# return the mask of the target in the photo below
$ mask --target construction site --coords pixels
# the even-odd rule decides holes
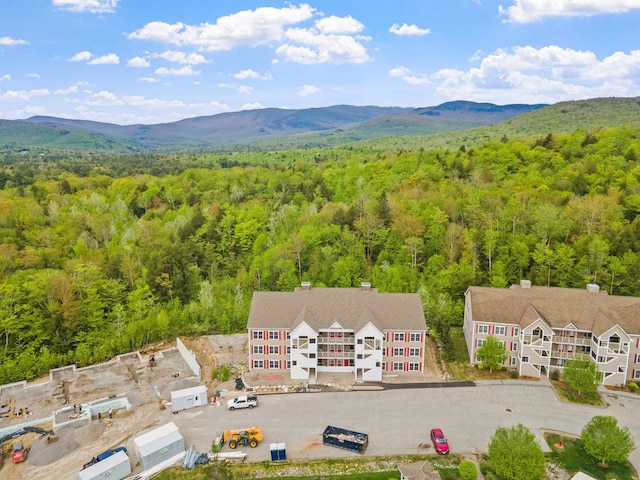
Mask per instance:
[[[154,349],[122,355],[111,361],[84,368],[70,366],[52,370],[48,377],[32,382],[23,381],[0,386],[0,447],[3,453],[0,465],[0,478],[41,480],[53,478],[51,471],[56,471],[55,478],[74,479],[85,464],[101,452],[125,445],[141,432],[156,425],[159,416],[171,396],[171,392],[204,384],[212,396],[218,391],[233,387],[232,381],[227,385],[211,381],[211,369],[217,366],[227,365],[240,373],[246,363],[246,334],[220,336],[207,336],[192,340],[177,340],[177,344],[158,345]],[[23,458],[15,462],[13,455],[14,446],[19,443],[24,447]],[[135,471],[135,460],[131,459]]]

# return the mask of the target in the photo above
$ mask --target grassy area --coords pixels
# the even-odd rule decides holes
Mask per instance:
[[[447,456],[425,455],[418,455],[396,455],[381,457],[370,457],[339,459],[331,458],[308,461],[266,462],[222,465],[210,464],[206,466],[197,466],[192,470],[186,470],[180,467],[175,467],[164,471],[154,478],[158,480],[172,480],[176,478],[186,480],[206,480],[211,479],[222,480],[228,478],[239,480],[257,479],[264,480],[289,480],[293,479],[320,480],[398,480],[400,476],[397,466],[401,464],[429,460],[440,473],[444,480],[458,480],[457,468],[461,460],[459,455],[452,454]],[[233,476],[224,476],[222,471]]]
[[[512,373],[508,370],[503,370],[490,372],[487,370],[482,370],[474,366],[470,366],[469,357],[462,327],[451,327],[450,332],[454,354],[454,360],[446,363],[447,373],[453,378],[460,381],[468,381],[498,379],[507,379],[512,378]]]
[[[557,394],[563,401],[598,406],[602,406],[606,405],[600,394],[597,391],[580,395],[564,382],[556,380],[550,380]]]
[[[581,471],[589,475],[598,480],[632,480],[636,478],[634,468],[627,462],[622,464],[612,463],[606,468],[601,467],[596,459],[590,456],[584,449],[582,442],[579,438],[575,438],[563,436],[553,433],[546,433],[544,437],[547,443],[552,450],[548,455],[556,464],[560,465],[573,475],[578,472]],[[559,441],[562,441],[562,448],[559,447]]]

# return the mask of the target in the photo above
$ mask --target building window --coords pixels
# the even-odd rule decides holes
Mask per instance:
[[[286,362],[286,368],[289,369],[291,368],[291,362],[292,361],[288,360]]]
[[[634,370],[633,378],[636,379],[640,379],[640,370]]]
[[[264,347],[261,345],[254,345],[253,348],[253,354],[263,354],[264,352]]]
[[[297,366],[297,361],[295,360],[293,360],[291,364],[294,366]]]
[[[289,354],[290,354],[291,347],[289,346],[287,346],[286,349],[286,353]]]
[[[519,327],[514,327],[513,332],[513,336],[519,336]]]
[[[286,339],[289,340],[290,340],[291,336],[290,338],[290,332],[287,331],[286,334]]]
[[[404,356],[404,350],[403,348],[399,348],[395,347],[394,349],[393,347],[393,356]]]
[[[357,359],[359,360],[363,359],[363,355],[361,354],[357,354]]]
[[[503,326],[495,326],[494,334],[502,336],[505,335],[505,327]]]
[[[522,358],[522,362],[524,363],[528,363],[529,361],[529,357],[527,356],[523,356]]]
[[[397,342],[403,342],[404,340],[404,333],[394,333],[394,341]]]
[[[278,340],[279,338],[279,332],[277,331],[270,331],[269,330],[268,335],[269,340]]]
[[[269,354],[279,354],[279,347],[277,346],[269,346]]]
[[[315,344],[316,342],[316,338],[310,338],[309,341],[311,344]]]
[[[479,324],[481,325],[478,325],[478,333],[483,334],[488,334],[488,325],[483,324]]]
[[[512,366],[516,366],[517,364],[517,357],[511,357],[510,360],[510,365]]]
[[[409,365],[409,371],[419,371],[420,369],[420,363],[414,362],[410,362]]]
[[[314,353],[310,353],[309,356],[309,358],[315,359],[316,358],[316,354]]]
[[[518,343],[516,342],[512,342],[512,345],[511,350],[514,351],[518,351]]]
[[[410,348],[409,355],[412,357],[416,357],[420,356],[420,349],[418,348]]]
[[[263,332],[261,331],[253,331],[253,339],[256,340],[262,340],[263,338]]]
[[[404,364],[401,362],[394,362],[393,365],[393,370],[396,371],[403,371],[404,369]]]
[[[275,360],[270,360],[269,363],[269,368],[272,369],[279,369],[279,361]]]
[[[483,339],[477,339],[477,348],[479,348],[483,345],[484,341]]]
[[[413,342],[420,342],[421,340],[421,334],[419,333],[410,333],[410,341]]]
[[[264,361],[262,360],[253,360],[253,368],[256,369],[263,369],[264,367]]]

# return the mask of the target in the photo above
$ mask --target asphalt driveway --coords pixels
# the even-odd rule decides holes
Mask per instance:
[[[497,427],[522,423],[537,435],[543,449],[548,449],[542,438],[542,430],[554,430],[578,435],[586,423],[595,415],[610,415],[618,418],[619,424],[630,428],[636,443],[640,447],[640,397],[626,398],[606,395],[609,407],[592,407],[561,402],[547,382],[512,382],[478,383],[474,388],[463,386],[444,388],[409,388],[368,391],[301,393],[261,395],[259,408],[230,412],[224,407],[206,406],[172,415],[167,412],[161,421],[174,421],[185,438],[186,447],[194,446],[200,451],[208,451],[217,430],[255,426],[263,427],[265,439],[256,449],[242,449],[248,453],[248,462],[270,461],[270,443],[286,443],[287,459],[307,459],[327,457],[345,457],[357,455],[346,451],[323,445],[321,435],[327,424],[366,433],[370,440],[366,455],[383,455],[433,452],[428,436],[429,429],[441,427],[448,437],[452,453],[486,453],[489,441]],[[636,449],[629,457],[636,469],[640,470],[640,450]],[[227,445],[222,451],[230,451]]]

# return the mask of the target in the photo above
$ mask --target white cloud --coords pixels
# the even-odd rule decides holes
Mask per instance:
[[[65,89],[58,89],[54,91],[54,94],[59,95],[65,95],[69,94],[78,93],[79,89],[77,85],[73,85]]]
[[[9,80],[11,79],[11,75],[10,74],[7,74],[0,76],[0,81],[4,81]]]
[[[89,65],[108,65],[119,64],[119,57],[115,54],[112,53],[97,57],[88,62]]]
[[[154,77],[142,77],[138,80],[149,83],[154,83],[159,82],[159,79],[158,79]]]
[[[429,79],[427,75],[413,72],[408,68],[403,66],[397,66],[389,71],[389,76],[392,77],[400,78],[407,83],[414,85],[419,85],[428,83]]]
[[[319,87],[312,85],[306,84],[300,88],[296,91],[299,96],[306,96],[314,94],[319,93],[322,91]]]
[[[276,54],[286,61],[306,64],[321,63],[363,63],[370,59],[365,48],[361,42],[371,40],[368,36],[354,36],[365,27],[357,20],[349,16],[343,17],[333,16],[317,20],[313,28],[294,28],[290,26],[312,19],[315,9],[306,4],[283,8],[265,7],[243,11],[217,19],[215,24],[188,25],[180,22],[172,24],[157,21],[150,23],[130,34],[128,38],[148,40],[183,46],[191,46],[203,51],[216,51],[229,50],[242,46],[277,45]]]
[[[640,9],[640,0],[513,0],[513,5],[507,7],[499,6],[499,13],[508,17],[506,21],[516,23],[527,23],[536,21],[546,17],[569,16],[577,16],[581,17],[605,14],[623,13],[628,12],[634,9]]]
[[[52,0],[52,5],[61,9],[73,12],[106,13],[113,13],[121,0]]]
[[[82,51],[77,53],[73,56],[68,60],[74,62],[81,61],[87,61],[91,59],[93,55],[91,52],[87,51]]]
[[[361,32],[364,28],[363,24],[350,16],[342,17],[331,16],[320,19],[315,22],[316,27],[321,33],[329,35],[336,34],[352,34]]]
[[[166,51],[159,54],[152,55],[153,58],[161,58],[167,61],[174,63],[182,64],[195,65],[205,63],[209,63],[209,61],[202,55],[195,53],[185,54],[187,53],[176,51]]]
[[[270,72],[266,72],[264,75],[261,75],[257,72],[251,69],[245,69],[231,75],[235,78],[240,80],[245,79],[251,79],[268,80],[272,80],[272,76]]]
[[[132,58],[127,61],[127,66],[134,67],[147,67],[151,66],[149,61],[142,57],[137,56]]]
[[[259,103],[248,103],[243,105],[242,104],[241,110],[254,110],[266,108],[264,106]]]
[[[415,25],[408,25],[404,22],[401,27],[397,24],[393,24],[388,31],[396,35],[407,36],[422,36],[431,33],[431,29],[424,29],[419,27]]]
[[[237,90],[239,93],[247,95],[253,93],[253,88],[249,86],[244,85],[240,85],[237,89]]]
[[[32,73],[28,73],[27,76],[31,78],[39,78],[41,77],[40,74],[34,72]]]
[[[189,65],[179,68],[169,68],[163,67],[156,69],[154,73],[158,75],[186,76],[200,75],[201,71],[197,70],[193,70],[191,66]]]
[[[293,43],[285,43],[276,49],[276,54],[286,61],[304,64],[310,64],[325,63],[334,64],[353,63],[357,64],[367,62],[370,58],[365,47],[355,38],[347,35],[328,35],[321,33],[314,29],[291,28],[286,31],[286,37]]]
[[[26,45],[29,43],[28,42],[24,40],[14,39],[10,37],[6,36],[2,36],[4,37],[0,37],[0,45],[10,46],[17,45]]]
[[[50,94],[49,90],[45,89],[37,89],[35,90],[11,90],[1,93],[0,94],[0,100],[13,101],[30,101],[34,97],[41,96],[45,96]]]
[[[551,103],[571,99],[617,96],[627,97],[640,95],[640,49],[628,53],[616,52],[601,60],[592,52],[567,49],[556,46],[549,46],[538,49],[528,46],[505,50],[498,50],[484,57],[479,66],[465,71],[454,69],[441,70],[429,76],[432,82],[437,83],[436,92],[448,98],[457,99],[462,98],[478,101],[506,102]]]
[[[177,45],[196,47],[204,51],[213,51],[230,50],[236,47],[245,45],[250,46],[264,45],[274,41],[278,41],[284,36],[284,28],[289,25],[296,24],[311,18],[315,10],[307,4],[284,8],[262,7],[254,10],[245,10],[226,16],[218,18],[215,24],[203,23],[199,25],[188,25],[180,22],[172,24],[158,21],[152,22],[130,34],[127,38],[148,40]]]

